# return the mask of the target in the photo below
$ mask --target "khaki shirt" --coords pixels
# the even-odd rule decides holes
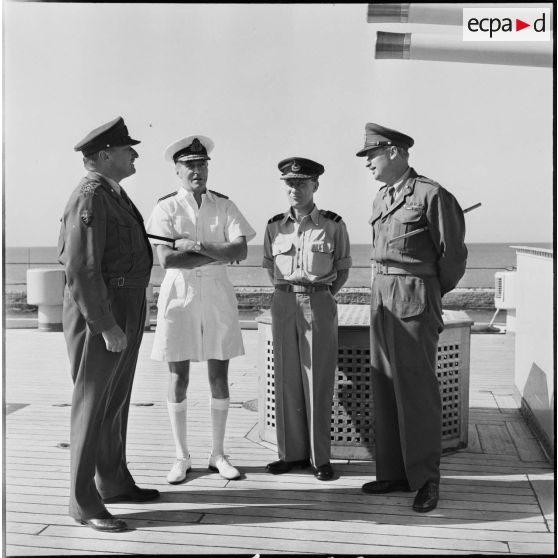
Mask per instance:
[[[434,264],[437,270],[443,294],[453,289],[464,274],[467,260],[467,249],[464,242],[465,232],[465,224],[463,212],[455,197],[441,186],[427,177],[420,176],[412,168],[400,195],[393,205],[389,204],[386,185],[380,189],[373,203],[372,217],[369,221],[372,227],[372,260],[383,263],[425,263]],[[390,241],[395,237],[424,227],[428,230],[406,238]]]
[[[337,271],[350,268],[352,264],[349,239],[345,224],[339,216],[332,212],[319,210],[314,206],[313,210],[298,223],[290,210],[283,214],[276,215],[267,224],[264,240],[264,254],[262,267],[273,270],[274,284],[297,283],[314,283],[331,285],[337,276]]]
[[[147,238],[141,214],[125,194],[118,195],[105,178],[96,173],[89,173],[72,193],[63,214],[58,244],[58,259],[65,267],[67,287],[85,319],[91,332],[96,334],[111,328],[116,322],[111,311],[108,290],[109,282],[121,279],[123,286],[146,288],[149,282],[153,259],[151,247]]]

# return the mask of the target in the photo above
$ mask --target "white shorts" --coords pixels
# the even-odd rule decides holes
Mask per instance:
[[[239,321],[237,302],[233,287],[228,278],[225,265],[208,265],[192,270],[172,269],[167,271],[161,286],[159,296],[157,322],[151,358],[155,360],[174,362],[187,360],[204,361],[211,359],[225,360],[244,354],[244,350]]]

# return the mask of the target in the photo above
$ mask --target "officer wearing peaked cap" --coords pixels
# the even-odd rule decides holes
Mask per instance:
[[[408,150],[414,143],[412,138],[398,131],[368,122],[365,129],[365,145],[356,155],[367,158],[367,166],[375,179],[383,184],[374,200],[370,222],[372,229],[372,270],[370,334],[372,381],[375,414],[376,480],[362,486],[365,493],[378,494],[394,491],[418,490],[413,505],[415,512],[428,512],[436,507],[438,500],[441,447],[441,400],[436,373],[437,343],[443,327],[441,297],[456,286],[465,271],[467,249],[464,242],[465,227],[462,209],[453,195],[431,179],[417,174],[408,164]],[[400,238],[415,231],[422,232]]]
[[[274,355],[276,424],[279,460],[267,465],[267,470],[273,474],[286,473],[294,467],[304,467],[312,463],[315,478],[328,481],[334,474],[330,461],[331,433],[331,410],[337,361],[337,306],[334,296],[346,281],[351,263],[349,240],[345,224],[341,217],[330,211],[319,210],[314,203],[314,195],[319,186],[318,177],[324,173],[324,166],[307,158],[291,157],[278,163],[291,209],[270,219],[265,231],[263,267],[267,269],[271,281],[275,287],[271,308]]]
[[[59,261],[65,266],[66,286],[64,298],[63,324],[74,384],[71,414],[71,477],[69,514],[78,521],[100,531],[120,531],[126,529],[124,521],[113,518],[104,505],[112,502],[153,500],[159,496],[158,490],[138,488],[127,466],[125,447],[129,404],[137,357],[142,336],[146,310],[145,290],[149,281],[152,264],[152,251],[144,229],[142,216],[120,185],[121,180],[135,173],[134,161],[139,156],[132,146],[141,142],[130,137],[123,119],[119,117],[88,133],[73,149],[82,153],[87,174],[71,195],[63,214],[58,247]]]
[[[167,481],[172,484],[183,482],[192,465],[187,442],[187,388],[189,380],[190,361],[207,361],[211,396],[209,401],[212,429],[212,448],[208,463],[209,469],[217,471],[228,480],[240,478],[240,473],[230,462],[224,451],[224,440],[229,403],[228,367],[230,358],[244,354],[235,294],[226,272],[228,262],[244,260],[247,254],[247,242],[255,236],[255,232],[234,203],[227,196],[207,189],[209,154],[215,146],[210,138],[200,135],[192,135],[171,144],[165,151],[165,160],[172,161],[180,182],[179,189],[159,200],[147,223],[147,232],[161,238],[179,239],[170,246],[163,240],[154,240],[161,265],[166,271],[159,293],[157,324],[151,357],[156,360],[168,361],[169,381],[167,406],[176,450],[176,460],[167,476]]]

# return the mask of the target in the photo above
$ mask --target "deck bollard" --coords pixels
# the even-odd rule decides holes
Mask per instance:
[[[38,330],[43,331],[58,332],[62,331],[62,311],[63,297],[65,282],[65,273],[63,269],[29,269],[27,272],[27,304],[38,305]]]

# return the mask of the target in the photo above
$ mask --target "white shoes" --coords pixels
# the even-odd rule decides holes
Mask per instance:
[[[177,484],[183,482],[186,478],[187,472],[191,470],[191,459],[189,455],[187,458],[177,459],[167,476],[168,483],[173,484]]]
[[[240,473],[229,461],[229,456],[224,455],[220,455],[216,456],[210,455],[208,463],[208,468],[213,471],[218,471],[220,475],[224,478],[228,480],[232,480],[240,478]]]

